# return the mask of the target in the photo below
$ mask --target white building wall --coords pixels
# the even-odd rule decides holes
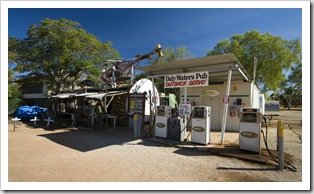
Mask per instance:
[[[192,104],[192,106],[211,106],[211,129],[220,131],[222,126],[223,110],[224,105],[222,99],[225,94],[226,90],[226,83],[224,84],[211,85],[204,87],[193,87],[187,88],[187,96],[188,102]],[[241,106],[246,107],[251,107],[251,100],[253,99],[253,106],[259,107],[259,92],[256,87],[252,84],[248,82],[238,81],[232,81],[230,89],[230,99],[229,101],[226,127],[226,131],[239,131],[240,114],[239,111]],[[209,96],[204,94],[204,92],[209,90],[213,90],[220,95],[215,96]],[[181,96],[180,103],[183,103],[184,89],[181,87],[180,92]],[[255,97],[251,99],[252,94]],[[254,91],[251,94],[251,89]],[[238,103],[241,101],[241,104]]]
[[[265,113],[265,95],[263,94],[259,94],[259,107],[261,108],[261,112],[263,116]]]
[[[255,84],[254,86],[252,83],[253,89],[253,94],[252,98],[253,100],[252,104],[252,108],[260,108],[260,101],[259,97],[260,99],[259,95],[260,93]]]

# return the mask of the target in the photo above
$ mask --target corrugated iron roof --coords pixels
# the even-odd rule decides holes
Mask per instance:
[[[106,96],[111,96],[124,94],[129,92],[127,90],[125,91],[112,91],[104,93],[83,93],[79,94],[73,93],[64,93],[52,96],[54,98],[59,98],[64,99],[69,98],[82,97],[98,99],[101,99]]]
[[[58,94],[51,97],[54,98],[63,98],[61,99],[69,98],[71,96],[76,94],[74,93],[60,93],[62,94]]]
[[[226,81],[228,76],[228,70],[231,69],[233,70],[232,75],[232,80],[239,80],[250,81],[251,78],[246,71],[240,62],[233,53],[228,53],[206,57],[189,59],[178,61],[174,61],[161,64],[155,64],[150,66],[146,66],[138,67],[140,70],[151,73],[153,75],[167,75],[183,73],[195,72],[208,71],[209,73],[209,82],[217,82]]]
[[[111,91],[113,92],[102,93],[90,95],[86,96],[86,98],[90,98],[102,100],[101,99],[106,96],[111,96],[120,95],[128,93],[128,91]]]
[[[85,92],[87,93],[83,93],[72,95],[75,97],[84,97],[92,95],[99,94],[95,92]]]

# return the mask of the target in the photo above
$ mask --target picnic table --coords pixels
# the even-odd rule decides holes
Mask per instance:
[[[115,129],[116,123],[116,118],[117,120],[118,116],[116,116],[108,114],[107,117],[109,119],[113,119],[113,125]]]
[[[34,119],[30,119],[30,121],[34,122],[34,125],[36,125],[36,122],[41,120],[39,119],[35,116]]]
[[[11,119],[14,123],[13,122],[14,128],[14,132],[15,130],[15,126],[17,123],[21,123],[18,121],[21,121],[21,119],[16,117],[12,119]]]
[[[44,121],[47,121],[47,126],[51,125],[50,124],[50,122],[53,122],[54,120],[50,118],[52,117],[48,117],[48,119],[44,119]]]

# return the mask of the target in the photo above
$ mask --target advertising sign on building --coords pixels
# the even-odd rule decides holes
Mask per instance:
[[[203,94],[206,96],[215,97],[215,96],[219,96],[220,95],[220,91],[218,90],[213,89],[209,89],[204,91],[203,90]]]
[[[179,115],[182,116],[190,116],[191,114],[191,104],[179,104],[179,108],[178,106],[179,111]]]
[[[169,88],[188,87],[193,87],[204,86],[208,86],[208,72],[196,72],[192,73],[187,73],[170,75],[166,75],[165,78],[164,83],[165,81],[165,88]]]

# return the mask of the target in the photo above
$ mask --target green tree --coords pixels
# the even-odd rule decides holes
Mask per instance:
[[[20,86],[18,83],[14,82],[14,71],[10,69],[8,69],[8,113],[10,116],[13,112],[17,111],[16,110],[21,104],[22,99],[21,98]]]
[[[13,70],[9,67],[8,70],[8,115],[10,115],[15,112],[17,108],[21,105],[22,99],[20,88],[20,85],[16,82],[14,81],[16,80],[15,71]],[[10,51],[9,50],[8,56],[9,54],[9,60],[8,58],[9,64],[9,66],[12,65],[12,61],[13,63],[16,57],[14,52]],[[14,40],[10,43],[13,44],[17,44],[17,39],[12,39]]]
[[[284,107],[285,108],[287,107],[290,111],[291,107],[291,106],[295,106],[302,105],[302,66],[299,62],[299,64],[294,64],[291,69],[288,77],[286,81],[282,83],[278,90],[271,95],[272,99],[279,100]]]
[[[53,90],[57,93],[60,93],[61,87],[70,88],[77,84],[80,76],[83,71],[88,75],[100,77],[100,66],[106,59],[120,59],[119,53],[114,49],[112,47],[112,43],[110,42],[103,43],[93,35],[88,33],[79,26],[81,25],[77,22],[61,18],[60,20],[46,19],[42,20],[41,24],[30,26],[27,32],[27,38],[20,40],[11,36],[9,39],[9,58],[16,63],[15,69],[25,77],[47,76],[46,77],[49,89]]]
[[[163,57],[158,57],[157,55],[153,55],[152,57],[153,58],[149,60],[149,64],[162,64],[168,62],[174,61],[178,61],[190,58],[194,58],[193,54],[189,51],[188,51],[184,45],[180,45],[175,49],[172,47],[168,47],[162,48]]]
[[[230,40],[224,39],[216,45],[213,50],[206,50],[208,56],[213,55],[233,52],[250,75],[253,75],[254,65],[254,57],[258,58],[256,74],[256,83],[263,92],[271,90],[276,91],[280,87],[282,83],[286,81],[286,77],[283,70],[289,70],[293,64],[301,63],[301,44],[299,40],[286,40],[279,36],[274,36],[269,33],[262,34],[259,32],[254,30],[241,34],[233,35]]]
[[[290,104],[294,106],[302,105],[302,64],[300,63],[292,66],[291,70],[291,74],[288,76],[288,80],[287,81],[289,86],[292,87],[293,92],[291,97]]]

